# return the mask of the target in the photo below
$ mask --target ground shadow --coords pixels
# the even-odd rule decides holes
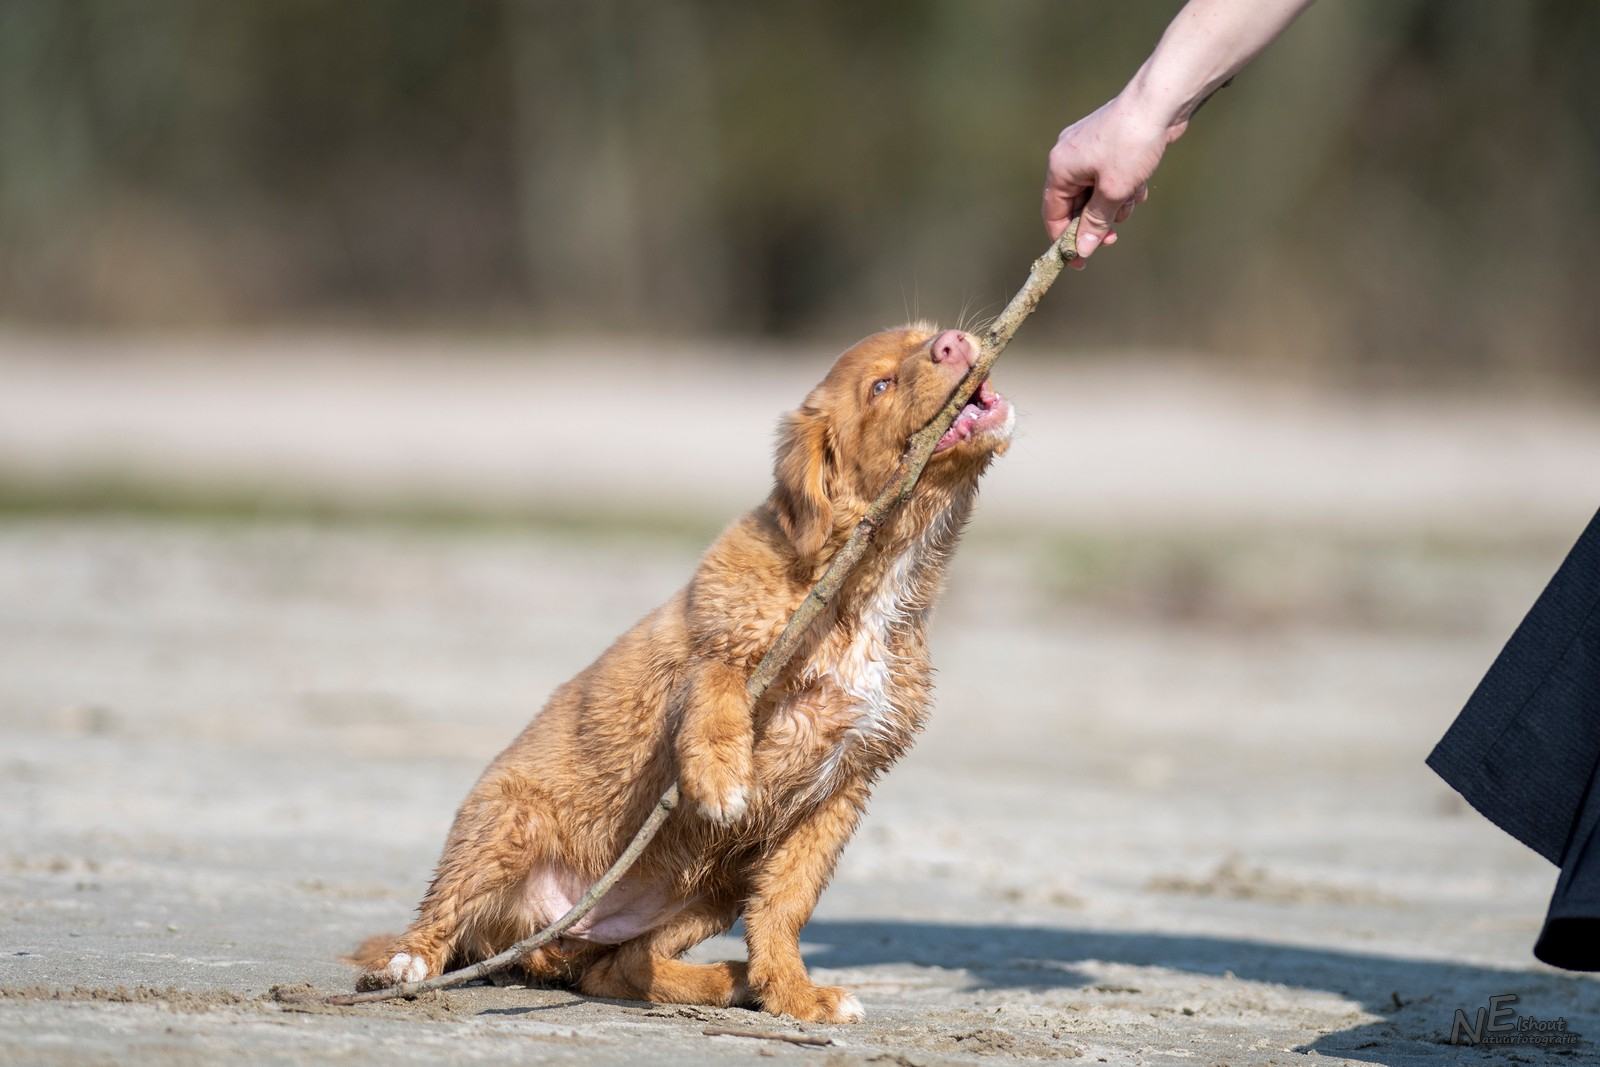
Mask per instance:
[[[586,1004],[601,998],[575,997],[546,1004],[524,1004],[505,1006],[476,1008],[474,1014],[481,1016],[522,1016],[567,1009]],[[614,1001],[632,1008],[637,1006],[635,1002]],[[479,984],[472,983],[466,988],[471,988]]]
[[[1383,1018],[1322,1036],[1298,1050],[1383,1063],[1394,1057],[1474,1055],[1446,1044],[1457,1007],[1473,1015],[1491,995],[1518,994],[1517,1011],[1543,1019],[1562,1016],[1587,1043],[1563,1058],[1593,1062],[1600,1047],[1600,980],[1541,969],[1516,970],[1217,937],[1078,930],[1035,926],[975,925],[881,920],[815,920],[804,929],[808,963],[821,967],[855,967],[905,963],[967,970],[973,988],[1041,988],[1082,986],[1092,981],[1083,964],[1104,961],[1221,976],[1229,972],[1243,980],[1335,992]],[[1538,1049],[1518,1050],[1518,1054],[1542,1058]]]

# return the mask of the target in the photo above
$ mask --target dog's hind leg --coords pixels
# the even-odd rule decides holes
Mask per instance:
[[[560,938],[555,941],[524,954],[519,964],[523,977],[530,985],[541,986],[575,987],[582,973],[602,956],[614,952],[614,946],[591,943],[572,938]]]
[[[728,1006],[743,1003],[748,997],[745,963],[736,961],[701,964],[683,962],[676,957],[707,938],[727,931],[737,917],[738,905],[730,901],[707,901],[691,904],[658,927],[624,943],[586,968],[578,982],[578,989],[589,996],[654,1002]]]
[[[539,797],[514,780],[504,779],[475,791],[458,814],[431,884],[420,905],[416,921],[392,943],[386,958],[372,962],[357,980],[357,989],[375,989],[420,980],[442,973],[448,966],[482,958],[508,947],[517,937],[521,887],[535,861],[548,854],[550,842],[538,829],[546,822]]]

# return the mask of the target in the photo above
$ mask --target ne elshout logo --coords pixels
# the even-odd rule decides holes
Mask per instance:
[[[1456,1008],[1451,1028],[1449,1042],[1454,1045],[1485,1046],[1538,1046],[1554,1048],[1576,1047],[1584,1043],[1580,1035],[1570,1029],[1564,1017],[1543,1019],[1521,1014],[1512,1006],[1518,1001],[1518,994],[1490,995],[1486,1007],[1478,1007],[1470,1019],[1465,1008]]]

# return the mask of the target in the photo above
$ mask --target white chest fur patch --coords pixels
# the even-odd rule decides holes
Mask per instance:
[[[857,714],[850,732],[863,738],[882,734],[889,728],[898,710],[890,693],[895,656],[892,645],[893,632],[911,622],[911,611],[924,612],[926,607],[912,608],[919,572],[934,546],[941,545],[951,534],[958,511],[964,513],[965,508],[948,508],[890,564],[879,588],[860,615],[850,642],[833,662],[811,665],[812,677],[828,678],[851,699]]]
[[[890,643],[892,630],[906,621],[906,603],[911,592],[911,582],[921,554],[919,543],[907,547],[888,569],[882,586],[863,612],[853,637],[843,654],[825,672],[856,704],[858,715],[850,732],[867,737],[881,734],[889,725],[896,711],[890,693],[892,651]]]
[[[894,704],[893,673],[897,657],[893,647],[894,632],[912,622],[912,612],[923,613],[928,606],[914,604],[920,572],[935,546],[944,546],[967,510],[964,505],[946,510],[891,563],[878,590],[861,613],[849,642],[835,660],[809,663],[806,674],[810,679],[831,681],[849,700],[854,717],[842,741],[820,761],[808,793],[813,799],[824,795],[832,787],[847,751],[855,741],[879,738],[890,732],[901,709]]]

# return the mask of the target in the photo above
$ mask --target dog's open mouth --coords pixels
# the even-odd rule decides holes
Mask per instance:
[[[936,453],[945,450],[973,437],[1006,426],[1010,417],[1010,405],[1006,398],[993,388],[989,379],[985,378],[974,397],[964,407],[951,427],[940,439],[934,449]]]

